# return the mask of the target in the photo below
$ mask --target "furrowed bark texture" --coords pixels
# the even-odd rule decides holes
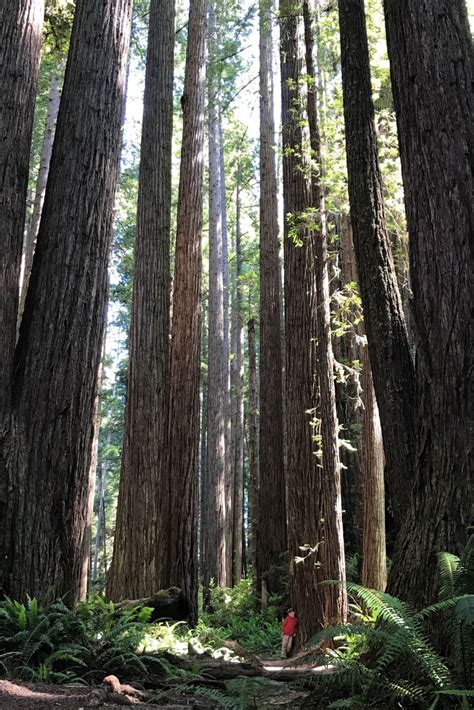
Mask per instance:
[[[198,487],[200,338],[200,293],[203,178],[206,18],[207,0],[196,0],[190,5],[184,91],[181,101],[183,112],[183,133],[178,202],[171,352],[170,416],[169,422],[170,478],[170,500],[173,523],[169,536],[170,582],[181,588],[192,604],[191,623],[197,619],[197,565]]]
[[[212,579],[217,586],[229,586],[228,573],[227,497],[226,493],[227,475],[227,458],[226,454],[227,432],[227,383],[228,351],[226,358],[225,335],[224,299],[223,243],[222,234],[222,200],[220,162],[220,139],[216,71],[214,52],[216,44],[216,23],[212,4],[209,11],[209,41],[210,53],[207,78],[208,93],[209,179],[209,341],[208,364],[208,464],[209,498],[212,507],[208,523],[206,554],[207,559],[206,566],[211,578],[203,580],[206,587]]]
[[[364,417],[363,422],[363,491],[364,511],[362,563],[362,584],[367,587],[381,591],[385,590],[387,579],[385,530],[384,457],[382,435],[377,403],[374,392],[368,348],[364,346],[362,351]]]
[[[474,214],[472,196],[473,192],[474,110],[472,46],[465,3],[461,0],[384,1],[394,103],[396,110],[408,229],[410,238],[410,269],[416,342],[416,425],[415,485],[399,540],[389,581],[389,589],[419,607],[434,599],[436,582],[436,553],[442,549],[458,554],[467,540],[467,526],[472,523],[473,367],[472,289]]]
[[[301,78],[305,72],[304,59],[302,3],[296,5],[286,0],[280,3],[280,35],[282,110],[283,182],[285,224],[284,229],[284,249],[285,271],[284,275],[286,362],[286,421],[288,500],[288,537],[290,561],[291,602],[299,618],[299,638],[304,641],[311,636],[323,621],[316,564],[321,530],[321,479],[313,446],[311,420],[314,416],[313,365],[313,342],[315,335],[315,289],[312,264],[311,232],[307,227],[308,210],[311,206],[311,176],[304,145],[305,137],[302,128],[303,109],[306,104]]]
[[[51,81],[44,135],[36,187],[31,224],[26,234],[24,249],[24,263],[23,278],[20,295],[20,302],[18,310],[18,329],[22,317],[33,259],[34,252],[44,200],[54,140],[57,119],[60,103],[62,77],[64,66],[62,62]]]
[[[316,75],[313,60],[313,31],[308,2],[303,0],[303,11],[305,41],[306,71],[311,80],[307,90],[307,112],[310,137],[311,157],[318,170],[312,170],[312,205],[319,211],[312,240],[313,266],[316,291],[316,332],[317,376],[319,387],[319,416],[321,420],[322,478],[321,488],[324,523],[321,536],[322,542],[321,553],[322,571],[326,579],[345,581],[345,555],[342,516],[342,500],[339,453],[338,425],[334,376],[334,363],[330,317],[330,302],[328,268],[327,228],[323,186],[321,182],[323,171],[316,94]],[[323,619],[325,625],[346,623],[347,614],[347,595],[344,586],[327,586],[322,588],[323,606]]]
[[[410,499],[413,479],[414,443],[414,371],[402,306],[386,228],[381,178],[379,169],[372,97],[368,48],[363,0],[339,0],[342,69],[350,210],[354,244],[374,386],[380,413],[387,467],[386,479],[389,502],[397,529],[402,525]]]
[[[339,423],[344,427],[342,434],[343,438],[349,438],[356,451],[351,451],[344,447],[339,450],[341,461],[346,468],[341,470],[342,493],[344,516],[344,537],[346,553],[360,555],[362,551],[363,525],[362,425],[363,415],[361,379],[358,368],[353,367],[354,361],[361,361],[360,326],[356,323],[341,337],[333,337],[334,353],[336,361],[352,368],[352,372],[346,374],[346,382],[336,383],[336,397]],[[336,289],[347,289],[348,284],[358,283],[350,219],[349,214],[341,214],[338,223],[339,239],[339,252],[338,256],[339,278],[332,279]],[[354,311],[355,319],[360,314]]]
[[[129,39],[131,0],[110,0],[99,4],[92,0],[78,0],[45,200],[15,359],[15,377],[12,390],[13,410],[7,450],[11,492],[6,527],[9,538],[3,559],[8,573],[2,590],[21,600],[27,595],[43,598],[47,593],[54,598],[65,595],[68,603],[75,603],[79,595],[87,511],[89,473],[97,377],[104,326],[107,285],[107,266],[112,230],[113,205],[117,175],[124,71]]]
[[[259,487],[260,511],[265,511],[265,522],[260,526],[256,549],[256,572],[258,589],[263,578],[268,582],[268,573],[272,566],[281,565],[282,557],[287,548],[286,515],[286,495],[283,446],[283,365],[281,335],[279,266],[278,210],[275,158],[275,130],[273,108],[272,35],[271,0],[262,0],[260,7],[260,71],[259,75],[260,87],[260,421],[260,482]]]
[[[150,7],[139,181],[137,229],[135,248],[133,300],[129,344],[129,361],[125,426],[113,559],[109,575],[108,592],[111,599],[138,598],[151,595],[159,589],[170,586],[167,541],[172,520],[169,504],[169,474],[168,445],[170,293],[170,231],[173,80],[175,29],[175,0],[152,0]]]
[[[257,554],[256,547],[258,536],[258,529],[261,518],[259,512],[259,497],[258,493],[259,483],[259,467],[257,437],[257,411],[258,407],[257,388],[257,376],[255,330],[255,321],[252,317],[247,323],[248,343],[248,400],[247,423],[247,447],[249,472],[250,522],[252,538],[252,557],[255,564]],[[258,587],[257,594],[261,593]]]
[[[242,300],[240,288],[240,277],[242,270],[240,182],[240,172],[238,166],[237,171],[236,202],[236,224],[235,228],[236,236],[235,243],[236,261],[234,289],[233,329],[235,333],[232,365],[235,361],[234,378],[234,398],[235,402],[234,419],[232,429],[233,506],[231,513],[233,517],[232,536],[232,584],[240,582],[242,575],[243,539],[244,469],[244,428],[243,371],[243,335]]]
[[[95,538],[91,576],[93,582],[97,579],[99,572],[99,555],[102,549],[104,550],[103,558],[105,555],[105,546],[106,542],[105,531],[105,499],[107,468],[107,460],[102,460],[99,468],[98,493],[98,500],[97,521],[96,534]],[[110,430],[107,435],[106,445],[110,445]],[[104,573],[108,567],[104,565]]]
[[[222,259],[224,307],[224,351],[225,373],[225,390],[224,395],[225,415],[226,469],[225,489],[226,493],[226,525],[225,529],[226,541],[226,576],[229,586],[232,580],[233,558],[233,511],[234,489],[234,466],[232,450],[231,413],[230,362],[229,305],[230,301],[229,294],[229,265],[228,242],[227,199],[226,193],[224,149],[224,136],[222,124],[222,115],[219,109],[218,122],[219,126],[219,171],[222,226]]]
[[[201,369],[200,386],[201,391],[200,408],[200,449],[199,453],[200,463],[200,475],[199,490],[200,494],[199,505],[199,573],[201,581],[209,576],[206,570],[207,561],[205,549],[209,515],[209,494],[207,451],[207,395],[208,391],[207,374],[208,344],[207,315],[207,310],[204,297],[203,296],[201,327],[201,352],[200,361],[206,365]],[[203,608],[206,612],[210,607],[210,589],[203,587]]]
[[[9,410],[13,359],[16,339],[18,296],[25,216],[30,153],[44,11],[44,0],[9,0],[1,3],[0,10],[0,228],[2,243],[0,255],[0,438],[4,427],[3,418]],[[3,483],[0,482],[0,507],[4,505]]]
[[[84,536],[82,569],[80,583],[79,597],[81,601],[85,601],[87,597],[88,585],[91,560],[92,525],[98,461],[101,413],[101,395],[103,376],[103,360],[105,353],[106,338],[104,337],[100,364],[98,369],[96,395],[94,407],[93,436],[91,450],[91,458],[89,472],[88,491],[85,532]]]

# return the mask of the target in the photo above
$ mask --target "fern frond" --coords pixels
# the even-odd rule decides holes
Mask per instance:
[[[202,697],[213,701],[214,707],[219,708],[227,708],[232,709],[236,707],[236,703],[235,699],[230,697],[223,692],[219,690],[212,688],[201,687],[197,687],[194,691],[196,695],[198,695]]]
[[[316,646],[326,639],[333,639],[350,635],[360,635],[372,641],[378,641],[382,642],[386,640],[390,634],[382,628],[369,626],[359,623],[357,624],[349,624],[327,627],[323,629],[310,639],[307,645],[312,646]]]
[[[440,583],[439,596],[441,600],[447,599],[456,595],[456,573],[460,562],[459,557],[448,552],[439,552],[437,555],[439,575],[440,575]]]
[[[322,583],[325,584],[344,585],[349,593],[359,598],[368,609],[379,619],[394,627],[406,626],[409,618],[414,616],[414,612],[409,604],[387,593],[364,587],[361,585],[350,582],[343,583],[339,581],[330,580]]]

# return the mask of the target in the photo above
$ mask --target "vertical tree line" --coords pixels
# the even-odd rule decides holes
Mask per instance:
[[[260,413],[258,505],[259,526],[256,542],[256,573],[258,590],[263,580],[270,588],[279,589],[278,579],[271,579],[271,568],[280,567],[287,549],[286,522],[286,494],[283,437],[283,362],[281,337],[279,239],[277,189],[275,158],[275,133],[273,95],[272,6],[268,0],[261,0],[259,12],[259,31],[260,153],[260,325]]]
[[[39,0],[13,0],[0,8],[0,348],[0,592],[16,598],[56,596],[72,605],[86,596],[90,547],[94,547],[91,576],[111,600],[147,597],[174,585],[190,600],[190,624],[197,622],[199,584],[203,589],[203,608],[212,609],[213,587],[239,585],[250,557],[256,608],[276,595],[289,600],[299,616],[298,642],[306,643],[322,626],[347,622],[346,551],[361,556],[362,583],[383,591],[387,583],[386,517],[394,522],[388,590],[420,607],[436,597],[436,552],[461,552],[470,522],[471,459],[472,319],[469,288],[472,269],[472,47],[464,1],[383,0],[390,73],[374,69],[374,48],[381,34],[363,0],[341,0],[322,9],[319,2],[280,0],[278,11],[282,150],[277,150],[274,93],[275,9],[271,0],[242,10],[235,2],[192,0],[187,21],[177,32],[175,0],[136,2],[132,52],[129,56],[133,0],[76,0],[70,40],[56,38],[56,65],[47,55],[51,6]],[[123,139],[127,69],[139,73],[146,31],[144,99],[139,153]],[[120,344],[122,386],[106,394],[111,369],[103,334],[118,301],[123,307],[115,321],[126,334],[127,345]],[[110,446],[124,434],[113,482],[118,491],[114,532],[115,493],[108,493]],[[258,32],[258,75],[251,77],[252,47],[243,45],[252,27]],[[100,429],[109,396],[125,420]],[[93,543],[90,523],[97,470],[97,523]],[[400,266],[402,240],[407,239],[410,269]],[[395,133],[398,139],[402,178],[396,184]],[[107,317],[109,273],[116,302]],[[349,467],[342,503],[341,469]],[[347,443],[357,463],[339,451]],[[35,194],[29,221],[27,191]],[[254,107],[259,114],[259,127],[251,125]],[[122,155],[120,194],[115,198]]]
[[[170,274],[171,146],[172,135],[175,13],[174,1],[153,0],[150,5],[137,217],[134,263],[134,286],[129,343],[128,383],[118,509],[114,545],[114,555],[108,581],[108,593],[112,599],[137,598],[152,595],[154,591],[167,586],[169,568],[166,553],[171,517],[169,507],[169,471],[168,438],[169,389]]]
[[[127,0],[97,4],[88,0],[77,3],[48,182],[26,300],[14,362],[8,430],[2,441],[2,460],[6,462],[8,489],[7,512],[4,518],[5,539],[2,546],[3,590],[15,597],[44,595],[47,590],[73,604],[78,598],[84,558],[88,553],[85,534],[95,398],[103,332],[107,285],[107,266],[112,230],[113,203],[118,165],[123,82],[131,18],[131,3]]]

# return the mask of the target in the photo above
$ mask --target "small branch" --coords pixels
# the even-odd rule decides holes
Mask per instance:
[[[237,97],[243,91],[251,84],[257,79],[260,78],[258,74],[251,79],[237,91],[221,109],[221,114],[225,112],[229,106]]]
[[[250,44],[245,47],[243,47],[236,51],[227,55],[223,56],[219,58],[219,61],[223,62],[234,57],[252,47],[254,45]]]

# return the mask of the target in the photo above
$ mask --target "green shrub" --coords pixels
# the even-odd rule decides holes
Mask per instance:
[[[138,646],[148,627],[147,621],[151,613],[150,609],[139,609],[119,611],[111,604],[97,598],[88,603],[80,604],[73,610],[68,609],[61,600],[42,607],[35,599],[29,599],[25,605],[7,598],[0,605],[0,670],[6,677],[57,682],[65,682],[73,679],[91,680],[101,678],[109,673],[119,674],[126,669],[128,679],[143,677],[154,662],[150,657],[137,653]]]
[[[196,630],[198,635],[205,644],[228,640],[234,640],[241,644],[248,652],[258,654],[272,654],[277,652],[281,641],[281,622],[277,619],[278,608],[281,602],[281,597],[275,596],[270,598],[268,608],[264,612],[255,610],[256,604],[254,585],[251,577],[243,580],[233,588],[225,588],[211,587],[211,613],[206,612],[202,614]]]
[[[371,618],[344,626],[325,629],[312,640],[315,645],[326,639],[336,639],[341,643],[336,651],[328,651],[339,672],[332,676],[320,676],[315,679],[317,686],[308,708],[368,708],[372,707],[429,709],[454,707],[469,708],[474,697],[473,687],[474,635],[474,546],[472,537],[461,560],[444,552],[439,556],[441,586],[440,601],[418,612],[412,609],[409,604],[388,594],[365,588],[357,584],[347,583],[347,591],[360,602],[359,609],[368,610]],[[425,622],[440,613],[450,633],[451,644],[446,657],[439,652],[429,638]]]

